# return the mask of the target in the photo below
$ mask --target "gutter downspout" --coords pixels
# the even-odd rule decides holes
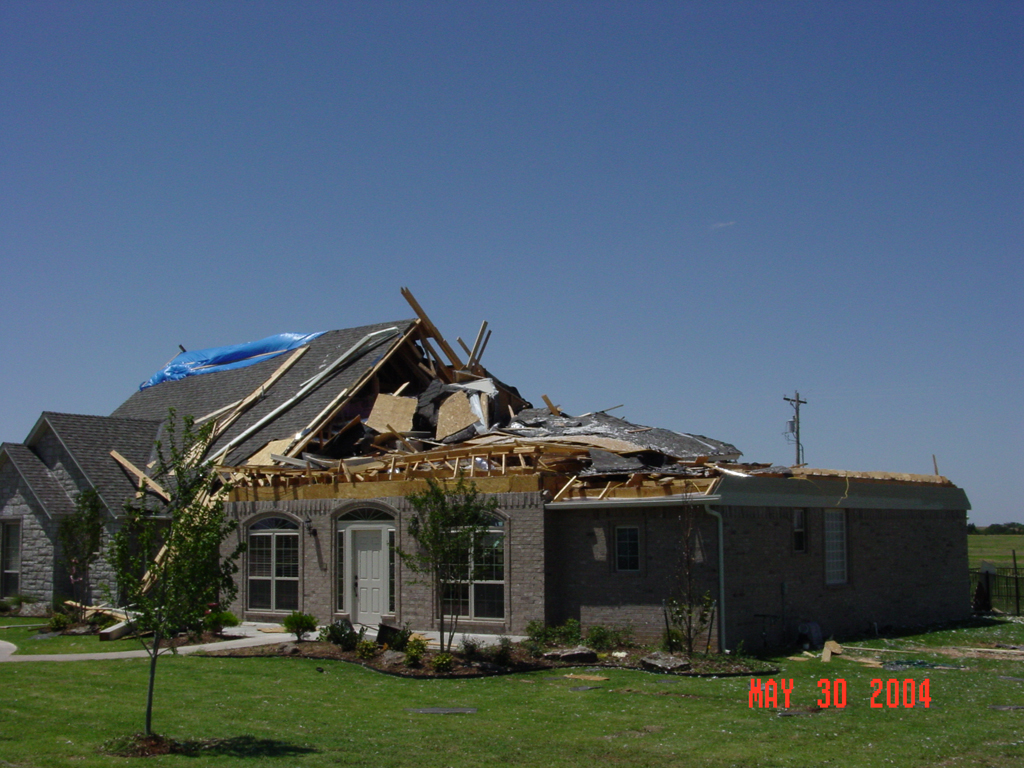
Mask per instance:
[[[722,513],[709,504],[705,506],[706,511],[717,519],[718,533],[718,565],[719,587],[719,608],[718,612],[719,626],[718,638],[720,651],[726,651],[725,616],[725,574],[724,551],[724,522]]]

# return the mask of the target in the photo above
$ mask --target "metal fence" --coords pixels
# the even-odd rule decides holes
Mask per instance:
[[[1024,569],[1015,569],[1011,567],[997,567],[993,573],[975,569],[970,569],[971,591],[975,610],[982,611],[996,609],[1008,614],[1021,615],[1022,592],[1024,594]]]

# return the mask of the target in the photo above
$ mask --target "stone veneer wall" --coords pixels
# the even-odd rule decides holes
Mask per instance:
[[[683,531],[682,513],[679,508],[651,507],[616,507],[610,504],[607,509],[552,508],[547,512],[548,532],[546,544],[549,580],[548,624],[560,624],[569,619],[577,619],[585,627],[597,624],[612,627],[631,626],[638,640],[658,643],[665,635],[663,602],[678,593]],[[707,591],[717,600],[717,520],[697,507],[694,527],[699,532],[698,557],[694,575],[698,582],[697,595]],[[614,545],[617,526],[635,526],[639,528],[640,572],[620,572],[616,570]],[[711,646],[717,648],[717,629],[711,627]]]
[[[34,598],[36,602],[22,604],[21,615],[46,615],[53,597],[55,560],[54,543],[56,536],[56,525],[41,508],[31,491],[11,463],[7,462],[0,471],[0,522],[18,522],[20,526],[21,549],[20,556],[19,594]]]
[[[966,513],[962,511],[847,510],[847,584],[825,585],[823,509],[807,509],[807,552],[793,551],[792,509],[764,507],[725,507],[726,639],[732,649],[742,640],[747,650],[759,651],[766,641],[771,648],[797,642],[799,623],[814,621],[820,625],[824,636],[840,639],[892,626],[911,626],[968,618],[971,612],[967,555]]]
[[[377,508],[395,515],[396,547],[410,550],[416,545],[407,532],[411,508],[405,497],[384,497],[376,500],[308,500],[233,502],[225,506],[226,514],[239,522],[239,528],[224,546],[225,555],[246,538],[247,526],[260,517],[279,514],[299,523],[300,573],[300,610],[314,615],[322,625],[347,614],[336,612],[336,518],[358,508]],[[521,635],[531,620],[543,620],[545,611],[544,524],[543,500],[540,493],[494,494],[498,504],[498,514],[505,519],[505,567],[506,615],[504,620],[459,621],[458,631]],[[437,628],[432,589],[421,582],[424,577],[413,572],[399,559],[396,570],[397,613],[386,621],[424,630]],[[245,559],[243,555],[239,576],[239,596],[230,609],[240,617],[256,621],[281,622],[284,613],[246,611]],[[317,531],[315,537],[301,523],[308,517]]]

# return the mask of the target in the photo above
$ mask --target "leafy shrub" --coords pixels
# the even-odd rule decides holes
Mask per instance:
[[[346,620],[338,620],[322,628],[319,634],[319,641],[324,642],[329,642],[339,646],[341,650],[349,652],[355,651],[360,641],[364,640],[365,627],[356,632],[350,622]]]
[[[536,641],[528,639],[522,643],[522,644],[526,651],[534,658],[540,658],[544,653],[544,645]]]
[[[431,666],[434,671],[440,673],[444,673],[451,672],[454,667],[454,657],[449,653],[443,652],[435,655],[431,661]]]
[[[88,623],[97,630],[102,630],[119,623],[118,619],[108,614],[102,613],[93,613],[87,620]]]
[[[551,629],[543,621],[533,620],[526,625],[526,633],[528,638],[531,642],[542,646],[550,643],[553,639]]]
[[[586,646],[598,651],[605,651],[633,644],[633,630],[632,626],[615,627],[609,628],[602,625],[594,625],[587,630]]]
[[[367,660],[371,659],[376,655],[378,648],[375,642],[370,640],[362,639],[356,644],[355,652],[358,659]]]
[[[12,606],[8,601],[0,599],[0,615],[10,613],[12,610]]]
[[[71,617],[63,613],[55,613],[49,618],[48,628],[50,632],[63,632],[72,626],[73,622]]]
[[[505,665],[509,665],[512,660],[512,652],[513,644],[511,638],[503,635],[498,638],[498,644],[493,648],[492,655],[493,661],[498,664]]]
[[[555,628],[555,636],[558,643],[564,645],[579,645],[582,641],[582,635],[580,623],[574,619],[569,619],[560,627]]]
[[[405,651],[406,655],[406,663],[414,666],[419,664],[422,660],[427,648],[427,639],[421,635],[413,634],[407,642]]]
[[[235,627],[239,625],[239,619],[232,612],[228,611],[213,610],[204,616],[202,625],[204,630],[219,635],[227,627]]]
[[[468,657],[472,657],[476,655],[480,648],[480,644],[479,640],[463,634],[461,642],[461,651],[464,656]]]
[[[396,651],[405,651],[412,634],[413,634],[407,623],[392,639],[390,647]]]
[[[579,645],[582,641],[582,635],[580,623],[575,619],[568,619],[562,626],[548,626],[544,622],[535,620],[528,623],[526,629],[528,640],[535,644],[542,646],[559,645]]]
[[[302,642],[306,634],[316,631],[317,623],[315,617],[310,614],[294,611],[286,617],[283,622],[283,626],[287,631],[296,635],[297,641]]]

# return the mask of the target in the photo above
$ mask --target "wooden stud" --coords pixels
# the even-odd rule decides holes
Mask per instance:
[[[115,450],[111,450],[110,454],[119,464],[133,474],[143,483],[169,503],[171,499],[170,495],[158,484]]]
[[[545,393],[542,398],[552,414],[556,416],[561,416],[561,412],[559,408],[555,406]]]
[[[422,322],[426,330],[428,330],[438,343],[442,350],[456,369],[460,369],[464,367],[461,361],[450,346],[444,339],[436,327],[416,300],[408,288],[402,287],[400,292],[416,313]]]

